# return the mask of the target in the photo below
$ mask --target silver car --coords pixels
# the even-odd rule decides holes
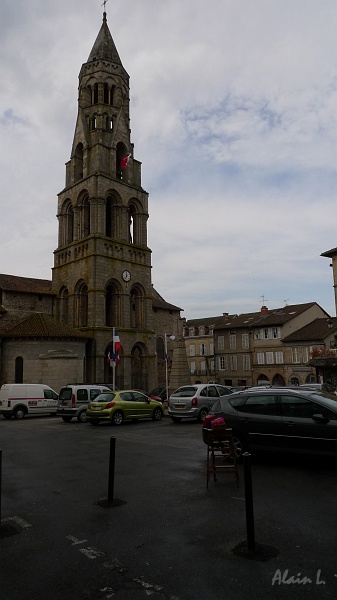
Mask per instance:
[[[205,417],[210,411],[215,402],[221,397],[232,393],[231,388],[222,386],[217,384],[193,384],[183,386],[179,388],[169,396],[168,413],[174,422],[179,422],[184,418],[195,418],[202,422]]]

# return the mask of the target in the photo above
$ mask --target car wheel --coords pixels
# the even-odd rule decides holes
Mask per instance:
[[[199,413],[198,416],[198,420],[199,422],[203,422],[203,421],[208,414],[208,412],[209,412],[207,408],[202,408]]]
[[[13,415],[15,419],[20,419],[24,418],[24,417],[26,413],[25,409],[23,407],[19,407],[14,410]]]
[[[238,433],[233,433],[233,441],[235,452],[236,458],[239,462],[240,461],[242,460],[242,456],[245,451],[247,451],[248,447],[246,442],[243,437],[237,434]]]
[[[178,417],[172,417],[172,421],[176,423],[181,422],[182,418]]]
[[[69,423],[72,419],[72,417],[66,416],[62,416],[62,420],[67,423]]]
[[[78,422],[82,423],[87,421],[86,411],[84,410],[85,411],[81,411],[77,417]]]
[[[152,419],[155,421],[160,421],[162,419],[163,413],[161,408],[157,407],[158,408],[155,408],[152,414]]]
[[[124,417],[123,413],[119,410],[118,410],[114,412],[112,416],[112,423],[115,425],[121,425],[123,421]]]

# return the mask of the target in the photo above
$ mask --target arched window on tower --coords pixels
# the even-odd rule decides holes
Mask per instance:
[[[144,328],[145,324],[144,319],[144,293],[140,286],[133,286],[130,293],[130,323],[132,328],[138,328],[136,329]]]
[[[79,281],[76,287],[75,292],[75,327],[86,327],[88,324],[88,288],[84,281]]]
[[[106,226],[105,230],[106,232],[106,236],[115,239],[119,239],[118,215],[118,211],[117,200],[113,195],[108,195],[106,202]]]
[[[107,83],[104,83],[104,104],[110,104],[109,99],[110,94],[109,93],[109,87]]]
[[[125,169],[122,170],[121,166],[122,164],[122,160],[126,157],[128,156],[129,152],[126,146],[123,142],[119,142],[116,146],[116,176],[120,178],[121,179],[123,178],[123,174],[125,171]]]
[[[140,208],[135,202],[131,202],[128,209],[129,223],[129,242],[138,245],[142,245],[141,217]]]
[[[75,150],[74,161],[74,177],[75,181],[77,181],[83,178],[83,145],[82,143],[78,143]]]
[[[62,245],[66,245],[72,243],[74,236],[74,214],[71,202],[69,201],[63,205],[61,216],[62,223],[61,224],[62,230],[61,237],[62,241]]]
[[[120,291],[116,283],[110,282],[106,287],[105,297],[106,299],[105,305],[106,307],[106,326],[111,327],[118,327],[120,323],[121,307],[121,298]]]
[[[112,117],[108,116],[106,118],[106,129],[112,131],[113,129],[113,121]]]
[[[65,323],[63,324],[68,324],[68,290],[65,286],[60,289],[59,296],[59,316],[60,322]]]
[[[88,195],[85,195],[80,203],[79,207],[80,213],[80,230],[79,234],[80,240],[90,235],[90,205]]]
[[[94,84],[93,93],[93,104],[97,104],[98,102],[98,83],[96,83]]]

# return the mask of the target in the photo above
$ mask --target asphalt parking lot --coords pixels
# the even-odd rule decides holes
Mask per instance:
[[[236,556],[231,550],[246,539],[244,488],[241,466],[241,486],[237,489],[234,476],[228,474],[206,488],[206,448],[202,441],[200,424],[189,422],[174,424],[167,418],[158,423],[148,422],[124,423],[120,428],[103,424],[98,427],[74,422],[67,424],[56,418],[27,417],[21,421],[0,419],[0,448],[2,452],[2,530],[9,522],[18,532],[14,535],[0,538],[1,600],[34,600],[42,598],[53,600],[110,598],[128,600],[140,599],[191,600],[298,598],[337,598],[337,556],[336,526],[337,466],[334,460],[286,457],[253,457],[253,480],[256,542],[276,547],[279,552],[275,558],[262,562]],[[107,497],[109,455],[111,435],[116,439],[116,452],[114,490],[115,506],[104,508],[97,501]]]

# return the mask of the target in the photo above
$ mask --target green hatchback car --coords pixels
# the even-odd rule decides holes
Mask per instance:
[[[163,414],[163,408],[160,402],[150,398],[141,392],[136,390],[122,390],[109,393],[102,393],[96,397],[94,401],[89,404],[86,412],[87,420],[93,425],[97,425],[102,421],[108,421],[115,425],[121,425],[124,420],[129,420],[150,418],[155,421],[161,421]]]

